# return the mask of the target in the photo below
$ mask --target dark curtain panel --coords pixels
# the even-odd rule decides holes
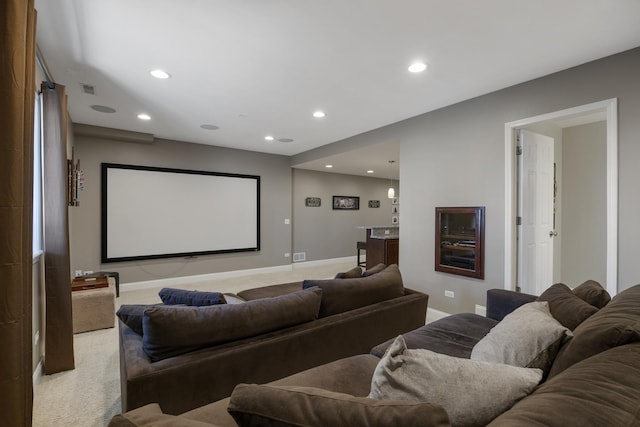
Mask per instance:
[[[45,294],[45,308],[46,314],[44,371],[47,375],[74,368],[72,309],[71,304],[71,288],[67,188],[68,183],[67,146],[67,123],[65,86],[55,84],[51,89],[44,82],[42,86],[43,108],[44,210]]]
[[[32,261],[32,208],[33,144],[35,37],[35,13],[33,0],[1,0],[0,5],[0,228],[0,362],[0,412],[3,426],[30,426],[32,419]]]

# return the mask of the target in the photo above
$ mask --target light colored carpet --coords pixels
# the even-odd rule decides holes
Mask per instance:
[[[121,412],[119,368],[118,335],[117,327],[74,335],[75,369],[57,374],[42,376],[34,388],[33,427],[105,427],[113,416]],[[341,259],[331,262],[299,264],[289,271],[250,274],[238,277],[218,279],[190,284],[182,288],[236,293],[244,289],[308,279],[329,278],[341,271],[345,271],[355,266],[355,257]],[[159,288],[127,291],[125,286],[116,301],[116,308],[123,304],[155,303],[160,302],[158,295]]]

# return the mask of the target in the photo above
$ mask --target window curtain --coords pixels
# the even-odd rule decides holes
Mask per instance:
[[[0,233],[0,319],[0,410],[3,426],[31,426],[33,393],[32,386],[32,227],[33,125],[35,85],[34,81],[35,53],[35,13],[33,0],[1,0],[0,5]]]
[[[67,192],[68,178],[67,149],[67,115],[65,87],[55,83],[51,89],[47,83],[42,83],[42,97],[44,181],[44,243],[45,277],[45,343],[44,374],[52,374],[74,368],[72,308],[71,305],[71,283]]]

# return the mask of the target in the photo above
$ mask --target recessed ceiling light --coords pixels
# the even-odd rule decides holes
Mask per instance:
[[[110,107],[101,105],[93,105],[89,108],[91,108],[96,111],[103,113],[114,113],[117,111],[116,110]]]
[[[145,113],[141,113],[137,115],[138,118],[142,120],[150,120],[151,118],[151,116]]]
[[[329,164],[325,165],[325,168],[333,168],[333,165]]]
[[[427,65],[425,63],[421,62],[415,62],[408,67],[408,71],[412,72],[413,73],[418,73],[424,71],[427,67]]]
[[[209,124],[203,124],[200,126],[202,129],[209,130],[218,130],[219,128],[218,126]]]
[[[293,142],[294,140],[290,138],[281,138],[277,140],[280,142],[287,143]]]
[[[372,170],[367,170],[366,174],[367,173],[368,174],[372,174],[375,172]]]
[[[275,138],[273,136],[267,135],[269,136],[265,136],[264,139],[267,141],[273,141]]]
[[[154,77],[158,79],[167,79],[171,77],[171,75],[165,71],[160,69],[155,69],[149,72]]]
[[[318,110],[313,113],[313,117],[319,118],[323,118],[326,117],[326,113],[324,111]]]

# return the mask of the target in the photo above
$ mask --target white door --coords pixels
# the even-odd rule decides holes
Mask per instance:
[[[554,213],[554,139],[549,137],[524,130],[519,130],[519,146],[522,147],[519,162],[519,215],[521,219],[518,229],[518,283],[522,292],[531,294],[538,295],[553,284],[553,238],[555,234],[553,217]]]

